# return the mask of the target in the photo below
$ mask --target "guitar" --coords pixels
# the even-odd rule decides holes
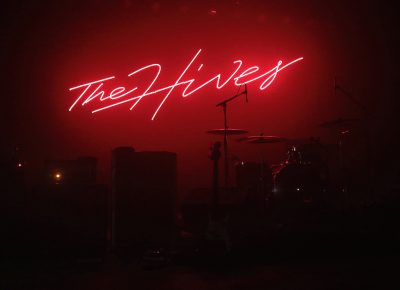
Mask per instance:
[[[222,209],[220,205],[219,188],[219,160],[221,155],[220,151],[221,143],[216,141],[211,148],[211,154],[210,159],[213,160],[213,172],[212,189],[212,193],[210,202],[209,219],[206,236],[207,240],[213,242],[214,246],[217,245],[221,252],[225,252],[229,251],[231,246],[227,228],[228,217]]]

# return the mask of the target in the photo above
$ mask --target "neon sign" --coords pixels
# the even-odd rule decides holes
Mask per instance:
[[[223,89],[232,79],[235,86],[252,83],[256,81],[260,81],[259,89],[264,90],[274,82],[279,72],[293,64],[301,61],[303,57],[298,58],[285,64],[280,59],[274,68],[262,72],[260,66],[251,66],[241,71],[243,64],[242,60],[234,60],[235,69],[223,82],[221,74],[217,74],[197,87],[194,87],[195,78],[188,78],[186,75],[188,70],[193,67],[196,60],[202,50],[200,48],[186,67],[176,80],[174,84],[157,89],[153,88],[161,73],[162,68],[160,64],[151,64],[138,69],[128,75],[129,79],[145,71],[154,71],[154,76],[143,93],[136,95],[134,94],[138,87],[128,89],[124,86],[119,86],[107,91],[103,89],[104,83],[108,84],[111,80],[115,80],[115,76],[112,76],[86,83],[70,88],[69,91],[79,90],[80,93],[68,110],[71,111],[80,103],[82,107],[97,100],[98,106],[92,113],[98,112],[118,106],[131,103],[130,110],[133,110],[140,101],[145,97],[160,93],[165,91],[165,95],[153,114],[151,119],[154,120],[156,116],[176,87],[180,86],[184,86],[184,90],[181,94],[182,97],[187,97],[198,91],[204,87],[214,82],[217,89]],[[199,64],[197,71],[201,71],[203,64]]]

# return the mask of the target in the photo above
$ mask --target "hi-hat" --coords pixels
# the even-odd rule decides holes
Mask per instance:
[[[339,129],[348,128],[348,127],[353,125],[355,122],[359,121],[359,119],[351,118],[339,118],[337,119],[320,123],[320,126],[324,128],[333,129]]]
[[[287,139],[282,137],[274,136],[269,136],[260,135],[256,136],[249,136],[245,138],[240,139],[239,141],[245,141],[249,143],[255,144],[264,143],[276,143],[283,142],[287,141]]]
[[[215,129],[207,131],[207,133],[211,134],[224,135],[226,131],[227,136],[228,135],[236,135],[245,134],[249,132],[246,130],[240,129],[226,128],[228,129],[221,128],[223,129]]]

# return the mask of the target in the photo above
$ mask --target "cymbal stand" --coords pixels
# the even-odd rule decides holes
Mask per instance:
[[[334,80],[334,95],[338,89],[346,98],[347,98],[360,109],[361,109],[364,114],[366,121],[367,119],[366,134],[366,139],[367,161],[368,175],[367,182],[369,192],[374,200],[374,194],[374,167],[372,163],[371,154],[372,154],[371,141],[370,122],[374,117],[368,109],[366,105],[358,100],[350,93],[341,86],[337,84],[335,77]],[[340,154],[343,155],[342,149],[340,144]],[[344,162],[343,157],[341,155],[342,160],[341,162]],[[341,138],[339,136],[339,142],[341,142]]]
[[[349,204],[349,186],[348,182],[349,182],[348,178],[349,178],[347,169],[345,164],[343,146],[343,136],[342,132],[339,132],[338,140],[337,142],[339,159],[340,177],[340,182],[339,187],[340,185],[340,190],[344,196],[344,205],[346,208]]]
[[[228,152],[228,144],[227,131],[228,127],[227,118],[227,104],[242,95],[246,94],[247,97],[247,87],[246,86],[246,90],[239,93],[215,105],[217,107],[221,106],[223,108],[224,120],[224,144],[223,142],[224,148],[224,177],[225,187],[228,188],[229,182],[229,173]]]
[[[260,173],[259,182],[259,187],[260,193],[263,199],[262,203],[264,212],[265,214],[267,211],[267,199],[271,196],[267,196],[266,192],[266,188],[265,183],[266,182],[265,177],[265,160],[263,155],[261,155],[261,159],[260,170],[259,175]]]

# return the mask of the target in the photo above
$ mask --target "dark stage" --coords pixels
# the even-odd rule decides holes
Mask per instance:
[[[0,289],[353,289],[358,288],[397,289],[396,270],[400,240],[400,155],[397,51],[398,35],[394,8],[382,2],[366,1],[322,1],[194,0],[34,1],[19,0],[1,4],[1,49],[0,196]]]

